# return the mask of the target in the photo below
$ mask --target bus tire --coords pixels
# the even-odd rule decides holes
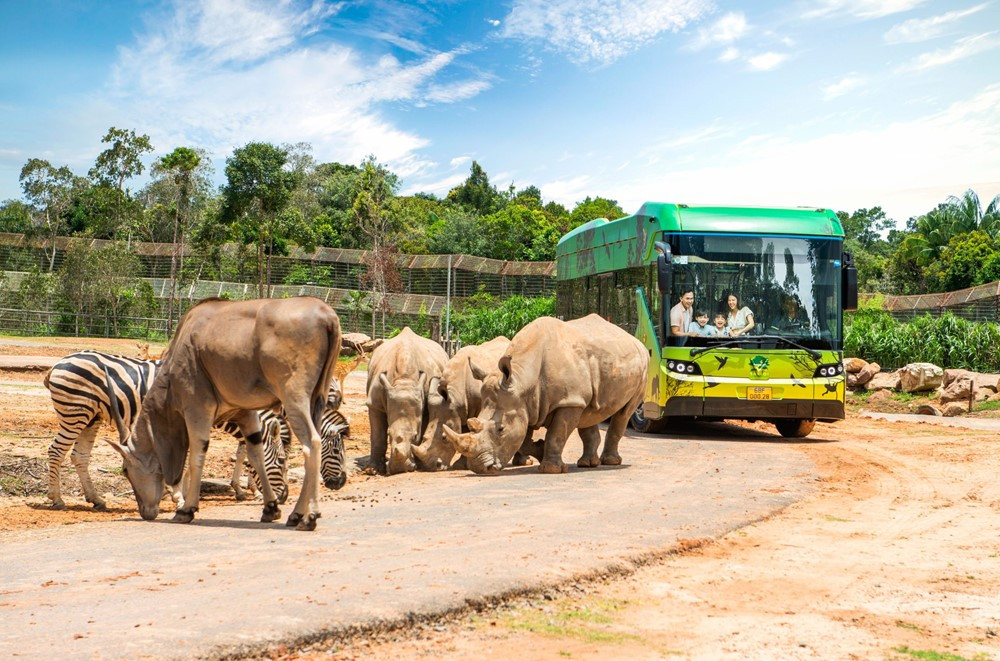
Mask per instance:
[[[775,420],[774,424],[777,430],[782,437],[791,438],[803,438],[809,435],[813,431],[816,421],[813,419],[782,419],[780,420]]]
[[[630,423],[633,429],[642,433],[657,433],[666,429],[668,421],[667,417],[656,419],[646,418],[643,414],[641,405],[633,414],[630,419]]]

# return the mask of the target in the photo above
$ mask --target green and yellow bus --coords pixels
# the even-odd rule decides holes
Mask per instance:
[[[843,372],[843,310],[857,308],[856,272],[850,255],[843,252],[844,231],[835,214],[829,209],[706,207],[647,202],[633,215],[613,220],[595,219],[564,235],[557,246],[556,314],[566,320],[596,313],[633,333],[651,351],[645,400],[631,420],[638,431],[662,431],[672,418],[765,420],[773,423],[781,436],[802,438],[811,432],[816,420],[830,422],[845,419],[845,376]],[[724,315],[721,331],[704,330],[694,318],[699,311],[706,313],[711,327],[718,312]],[[671,325],[671,308],[676,307],[674,319],[683,323]]]

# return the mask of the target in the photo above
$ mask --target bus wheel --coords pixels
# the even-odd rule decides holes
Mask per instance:
[[[668,418],[664,417],[659,419],[654,419],[646,418],[643,414],[641,403],[638,408],[633,414],[630,419],[630,424],[634,430],[644,433],[656,433],[664,430],[667,426]]]
[[[811,419],[783,419],[774,421],[774,425],[782,437],[791,438],[803,438],[809,435],[813,431],[815,424],[815,420]]]

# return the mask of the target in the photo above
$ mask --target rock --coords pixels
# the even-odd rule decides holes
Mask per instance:
[[[992,395],[987,398],[987,401],[1000,401],[1000,393],[997,393]]]
[[[977,388],[975,395],[975,401],[979,402],[986,401],[995,394],[994,391],[989,388]]]
[[[875,375],[879,373],[881,368],[878,363],[872,362],[866,364],[860,371],[856,373],[857,383],[859,386],[863,386],[869,382]]]
[[[859,373],[868,363],[863,359],[855,357],[844,358],[843,364],[845,371],[849,374]]]
[[[355,352],[366,343],[371,341],[370,337],[362,333],[348,333],[342,336],[342,348],[349,348]]]
[[[921,392],[933,390],[941,386],[944,371],[939,367],[930,363],[911,363],[899,370],[901,389],[906,392]]]
[[[869,390],[900,390],[900,377],[898,371],[895,372],[880,372],[872,377],[864,386]]]
[[[875,402],[879,402],[891,399],[893,394],[887,389],[878,389],[869,396],[866,401],[870,403]]]
[[[384,342],[384,338],[379,338],[365,342],[361,347],[367,355],[373,351]]]
[[[948,386],[942,388],[940,398],[941,404],[946,404],[954,402],[964,402],[966,405],[972,394],[972,386],[973,382],[969,379],[961,378],[952,381]]]
[[[957,380],[965,380],[972,379],[976,389],[984,388],[988,388],[995,392],[999,390],[998,383],[1000,376],[993,374],[984,374],[962,369],[945,369],[943,375],[942,386],[947,388],[952,383]]]
[[[968,405],[960,402],[951,402],[943,406],[942,415],[946,417],[953,417],[961,415],[968,412]]]
[[[929,404],[920,404],[916,410],[916,414],[921,415],[941,416],[942,412],[935,407]]]

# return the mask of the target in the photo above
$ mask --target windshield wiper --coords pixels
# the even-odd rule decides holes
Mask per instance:
[[[782,342],[794,348],[804,351],[817,362],[821,361],[822,354],[818,351],[804,346],[786,337],[774,335],[759,335],[755,336],[743,337],[706,347],[692,349],[690,353],[692,358],[703,353],[716,349],[751,343],[755,343],[759,344],[765,341],[771,341]]]

